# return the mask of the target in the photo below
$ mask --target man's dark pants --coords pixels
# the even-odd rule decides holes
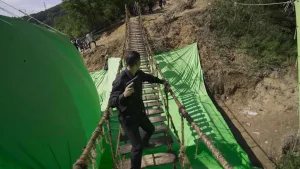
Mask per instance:
[[[141,115],[141,117],[135,120],[129,120],[125,122],[124,120],[120,120],[122,126],[132,145],[131,154],[131,169],[140,169],[141,167],[141,163],[143,147],[144,143],[148,143],[149,140],[155,129],[153,125],[150,121],[148,117],[145,115]],[[140,127],[147,133],[141,138],[139,130],[139,127]]]

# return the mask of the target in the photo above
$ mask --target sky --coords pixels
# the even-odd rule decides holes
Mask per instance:
[[[31,14],[46,10],[45,9],[44,5],[44,1],[47,9],[52,7],[62,2],[62,0],[0,0],[0,11],[0,15],[10,16],[11,17],[12,15],[5,12],[1,9],[3,8],[18,16],[23,16],[25,15],[19,12],[19,11],[12,8],[8,6],[2,2],[1,1],[3,1],[12,6],[23,11],[26,11],[26,13]]]

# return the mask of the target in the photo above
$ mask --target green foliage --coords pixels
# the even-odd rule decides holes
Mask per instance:
[[[50,26],[53,26],[54,24],[54,20],[56,17],[63,16],[64,14],[64,13],[61,9],[59,5],[58,5],[43,11],[39,12],[31,15],[31,16],[44,23]],[[39,24],[38,22],[32,19],[30,19],[29,22],[37,24]],[[23,19],[27,21],[29,18],[28,16],[24,16]]]
[[[231,1],[215,0],[212,6],[212,20],[211,29],[216,32],[220,39],[220,45],[227,47],[236,47],[244,49],[251,55],[255,57],[259,62],[259,67],[267,67],[272,68],[280,66],[288,58],[297,56],[296,51],[296,42],[293,37],[295,32],[295,16],[292,5],[285,13],[284,6],[280,5],[270,6],[246,6],[236,5]],[[238,2],[253,4],[262,3],[261,1],[255,0],[239,0]],[[276,2],[276,0],[264,0],[263,3]],[[226,39],[226,42],[222,41]]]
[[[36,19],[63,32],[71,37],[79,37],[84,35],[88,32],[102,29],[108,26],[116,21],[121,19],[121,17],[125,12],[125,5],[126,3],[130,9],[135,0],[80,0],[64,0],[61,4],[40,12],[32,15]],[[40,24],[35,21],[26,16],[25,15],[24,19],[36,24]],[[142,3],[144,3],[148,0],[141,0]]]
[[[55,27],[59,30],[71,36],[72,37],[76,37],[81,36],[90,31],[103,28],[107,26],[111,23],[119,19],[125,12],[125,3],[129,3],[129,4],[133,2],[133,0],[120,1],[120,0],[73,0],[65,0],[60,6],[66,15],[59,17],[55,19]]]

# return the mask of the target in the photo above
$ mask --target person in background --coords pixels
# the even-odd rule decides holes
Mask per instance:
[[[159,0],[159,5],[161,8],[162,9],[163,9],[162,2],[162,0]]]
[[[166,2],[166,0],[162,0],[162,2],[165,8]]]
[[[76,44],[76,40],[74,39],[71,40],[71,41],[73,45],[74,45],[77,50],[79,50],[78,47],[79,49],[77,42]]]
[[[148,1],[149,13],[150,14],[154,13],[153,12],[153,8],[152,10],[153,6],[153,3],[154,5],[153,0],[146,0]]]
[[[104,70],[106,70],[107,72],[108,68],[108,58],[109,58],[107,54],[105,57],[105,63]]]
[[[91,49],[91,43],[94,43],[95,47],[97,46],[95,41],[93,39],[90,33],[89,32],[86,36],[86,41],[90,49]]]
[[[154,125],[150,122],[149,118],[145,112],[145,107],[143,102],[142,93],[142,83],[146,81],[150,83],[158,83],[166,85],[170,85],[166,80],[162,80],[149,74],[144,73],[140,68],[141,62],[140,54],[135,51],[129,51],[125,59],[126,64],[127,68],[118,75],[113,83],[112,91],[109,100],[109,104],[112,108],[116,107],[118,111],[118,118],[121,125],[130,141],[132,145],[131,154],[131,169],[141,169],[142,152],[144,147],[148,147],[153,145],[153,143],[149,143],[149,140],[153,133],[155,129]],[[140,126],[146,133],[142,139],[139,130]]]
[[[140,15],[138,13],[138,8],[139,10],[138,6],[138,2],[135,1],[134,4],[133,11],[135,16],[136,16]]]
[[[83,46],[81,41],[78,37],[76,40],[76,43],[78,47],[78,51],[81,52],[83,51]]]

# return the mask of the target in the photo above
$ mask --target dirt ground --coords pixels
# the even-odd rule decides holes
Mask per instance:
[[[103,33],[96,41],[96,42],[97,47],[92,47],[92,49],[84,51],[82,54],[85,64],[89,71],[89,72],[93,72],[99,70],[103,68],[105,63],[104,61],[105,59],[106,54],[107,55],[111,57],[120,57],[123,53],[123,47],[125,40],[125,26],[123,23],[123,25],[119,27]]]
[[[295,66],[288,66],[284,69],[280,69],[272,71],[259,70],[254,66],[256,62],[252,57],[247,55],[240,49],[229,49],[220,47],[217,42],[218,39],[209,28],[211,19],[209,14],[210,0],[197,0],[192,9],[183,9],[181,4],[185,2],[184,0],[169,0],[164,10],[156,9],[155,14],[144,16],[143,23],[151,39],[152,48],[158,53],[168,51],[186,46],[197,41],[202,66],[204,73],[208,89],[226,113],[232,112],[236,118],[255,141],[266,153],[269,157],[276,161],[280,159],[282,152],[283,141],[285,137],[296,130],[298,126],[297,104],[298,100],[297,79],[297,71]],[[125,29],[124,25],[110,33],[101,36],[97,43],[97,48],[83,55],[86,65],[91,72],[100,69],[103,64],[100,58],[106,54],[116,57],[121,56],[123,48]],[[260,159],[262,164],[265,160]]]

